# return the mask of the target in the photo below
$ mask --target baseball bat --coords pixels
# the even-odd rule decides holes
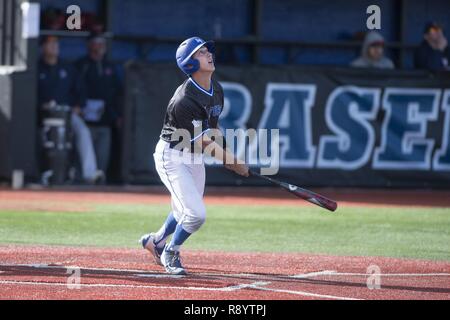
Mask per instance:
[[[277,180],[250,170],[250,174],[257,177],[264,179],[284,189],[298,197],[303,199],[309,202],[331,211],[334,212],[337,208],[337,202],[336,202],[321,195],[300,187],[284,182]]]

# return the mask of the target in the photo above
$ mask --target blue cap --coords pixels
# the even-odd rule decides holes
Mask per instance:
[[[213,41],[205,41],[198,37],[193,37],[183,41],[179,46],[176,52],[176,59],[178,67],[187,75],[189,76],[195,72],[200,68],[200,64],[198,60],[192,58],[195,52],[205,45],[210,53],[215,53],[215,47]]]

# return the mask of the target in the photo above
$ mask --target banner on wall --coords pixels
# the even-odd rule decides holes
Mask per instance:
[[[272,67],[223,67],[219,66],[214,76],[222,83],[225,98],[223,111],[220,120],[221,129],[279,129],[279,167],[278,176],[290,182],[306,186],[435,187],[450,187],[450,74],[431,75],[423,72],[387,71],[333,68],[309,68],[292,66]],[[152,156],[161,128],[166,107],[175,89],[184,80],[184,76],[173,65],[152,65],[132,63],[126,69],[126,110],[127,124],[123,171],[128,182],[151,183],[159,182],[154,166]],[[211,166],[208,170],[208,184],[231,185],[245,183],[259,183],[252,180],[243,182],[238,177],[222,168]]]

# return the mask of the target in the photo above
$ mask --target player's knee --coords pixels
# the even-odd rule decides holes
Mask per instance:
[[[187,232],[192,233],[196,232],[197,230],[201,228],[201,227],[204,223],[206,219],[206,216],[204,215],[201,216],[197,215],[193,215],[183,221],[183,226]]]
[[[203,225],[205,223],[206,219],[206,207],[203,205],[199,205],[195,210],[195,215],[196,224],[199,226]]]
[[[184,212],[186,215],[183,221],[183,223],[186,227],[186,231],[192,233],[198,230],[204,223],[206,219],[206,208],[204,204],[202,203],[197,203],[194,205],[192,205],[186,208]]]
[[[201,226],[202,225],[205,223],[206,219],[206,215],[201,215],[203,216],[199,216],[195,219],[197,220],[197,225]]]
[[[203,207],[202,208],[198,210],[197,215],[196,215],[199,222],[202,224],[205,222],[206,218],[206,209],[207,208]]]

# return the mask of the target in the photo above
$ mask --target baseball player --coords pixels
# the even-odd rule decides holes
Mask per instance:
[[[176,54],[177,66],[189,77],[177,89],[169,103],[165,117],[162,132],[154,154],[155,166],[160,178],[171,194],[171,210],[165,222],[157,232],[144,235],[140,241],[143,247],[151,252],[157,264],[164,266],[166,271],[171,274],[182,275],[187,274],[181,263],[179,251],[182,245],[190,236],[200,228],[205,221],[206,209],[203,200],[205,181],[205,169],[203,159],[203,151],[207,147],[214,150],[213,156],[218,159],[229,169],[243,176],[249,176],[248,166],[238,163],[234,156],[207,134],[218,128],[218,120],[224,104],[223,88],[216,80],[212,79],[212,75],[215,70],[214,57],[214,44],[211,40],[207,42],[197,37],[192,37],[182,42],[178,48]],[[180,145],[189,146],[188,151],[179,149]],[[186,152],[190,153],[188,157],[179,155]],[[167,242],[168,237],[173,234],[171,241]],[[189,139],[186,145],[186,135]]]

